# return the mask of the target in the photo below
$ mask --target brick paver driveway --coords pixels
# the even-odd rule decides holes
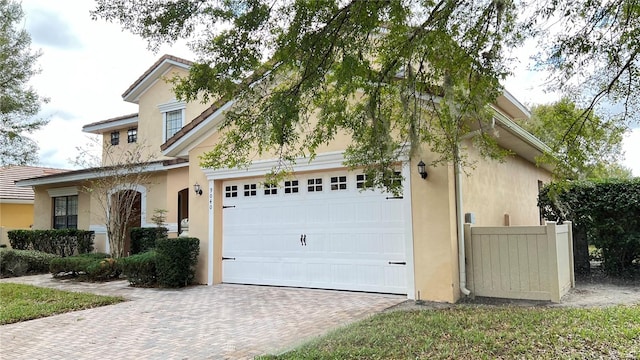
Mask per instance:
[[[121,295],[130,300],[120,304],[69,313],[13,324],[0,326],[0,359],[95,359],[99,358],[122,359],[230,359],[252,358],[260,354],[281,352],[338,327],[383,310],[406,299],[401,296],[318,290],[224,284],[211,287],[197,286],[179,290],[130,288],[125,281],[92,284],[53,280],[49,274],[0,280],[4,282],[18,282],[69,290],[111,295]]]

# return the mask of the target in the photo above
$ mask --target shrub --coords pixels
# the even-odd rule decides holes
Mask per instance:
[[[108,257],[101,259],[97,259],[89,264],[86,269],[86,273],[89,280],[96,281],[101,281],[113,279],[118,278],[121,273],[121,271],[115,259]]]
[[[602,251],[603,268],[610,275],[621,275],[630,270],[634,262],[640,258],[640,178],[626,180],[611,180],[585,181],[551,184],[543,189],[540,195],[539,204],[543,206],[545,218],[549,219],[570,220],[577,224],[585,229],[589,242]]]
[[[81,255],[59,258],[52,260],[50,266],[49,270],[54,277],[77,277],[86,278],[92,281],[101,281],[116,278],[121,274],[115,259],[110,258],[108,254],[84,254]]]
[[[125,275],[132,286],[152,287],[157,285],[156,262],[157,253],[153,250],[119,259],[118,263],[123,275]]]
[[[62,257],[80,254],[91,253],[93,250],[94,232],[90,231],[74,229],[58,229],[56,230],[13,230],[8,232],[9,240],[12,248],[23,250],[35,250],[58,255]]]
[[[59,256],[56,255],[32,250],[19,250],[2,248],[4,249],[0,249],[0,277],[22,276],[28,274],[36,274],[48,272],[51,261]]]
[[[168,229],[164,227],[146,228],[142,228],[138,227],[136,228],[132,228],[130,232],[131,240],[131,254],[137,254],[142,253],[155,248],[155,244],[157,239],[166,239],[168,236]]]
[[[27,250],[28,246],[30,245],[30,241],[32,232],[31,230],[12,230],[7,233],[11,247],[16,250]]]
[[[185,238],[165,239],[158,239],[156,242],[156,248],[157,256],[156,260],[158,284],[164,287],[183,287],[192,283],[195,277],[195,268],[199,251],[199,240],[196,238],[183,237]]]

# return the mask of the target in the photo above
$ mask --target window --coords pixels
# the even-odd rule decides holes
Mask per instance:
[[[170,102],[158,105],[158,109],[162,116],[162,125],[163,141],[166,141],[177,133],[182,128],[185,123],[185,114],[186,102],[172,100]]]
[[[252,184],[245,184],[244,187],[244,196],[247,197],[252,196],[256,196],[257,194],[257,190],[256,192],[257,186],[258,185],[254,183]]]
[[[299,191],[299,184],[298,180],[293,180],[291,181],[285,181],[284,184],[284,190],[285,194],[298,193]]]
[[[398,171],[396,171],[390,178],[386,178],[385,180],[385,184],[391,186],[395,186],[399,187],[402,185],[402,181],[403,179],[402,174]]]
[[[362,189],[366,188],[367,176],[366,174],[357,174],[356,177],[356,185],[357,189]]]
[[[233,197],[237,197],[238,195],[238,189],[237,185],[234,185],[230,186],[226,186],[225,189],[225,197],[228,198]]]
[[[68,228],[77,229],[78,199],[77,195],[72,196],[53,197],[53,203],[54,207],[53,226],[56,229],[64,229]]]
[[[346,190],[347,188],[347,183],[346,176],[339,176],[337,177],[331,177],[330,181],[331,185],[331,190]]]
[[[311,178],[313,179],[308,179],[308,192],[321,192],[322,190],[322,178]]]
[[[119,143],[119,135],[120,135],[119,131],[115,131],[111,132],[111,145],[118,145]]]
[[[177,109],[179,110],[174,110],[166,112],[164,116],[165,116],[165,139],[169,139],[182,128],[183,118],[182,109]]]
[[[277,193],[277,186],[274,184],[264,184],[264,195],[276,195]]]
[[[137,128],[132,128],[127,131],[127,139],[128,143],[136,143],[137,141]]]

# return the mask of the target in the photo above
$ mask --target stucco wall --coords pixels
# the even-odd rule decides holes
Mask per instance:
[[[141,143],[156,152],[157,158],[162,158],[160,150],[160,146],[165,140],[163,137],[163,114],[157,106],[175,101],[175,95],[172,90],[172,85],[167,83],[162,78],[148,88],[140,98],[139,103],[139,109],[138,138]],[[208,106],[197,101],[187,104],[185,111],[185,124],[193,119],[208,107]],[[175,75],[181,76],[185,76],[189,73],[183,69],[173,67],[162,76],[169,79]]]
[[[0,203],[0,226],[16,228],[29,228],[33,224],[34,216],[34,209],[33,204],[22,204]]]
[[[434,155],[424,152],[411,159],[411,195],[415,272],[415,289],[416,299],[446,302],[456,302],[459,297],[458,285],[457,236],[455,218],[454,175],[452,166],[427,167],[428,178],[423,180],[417,172],[417,164],[421,160],[428,164]]]
[[[509,215],[510,225],[539,225],[539,212],[537,207],[538,181],[548,183],[552,176],[547,170],[543,169],[516,155],[506,158],[503,162],[482,158],[470,144],[466,143],[469,148],[469,161],[475,161],[475,168],[466,168],[462,183],[463,199],[463,212],[475,214],[475,224],[479,226],[505,226],[505,215]]]
[[[167,210],[166,217],[166,222],[171,225],[172,229],[176,229],[179,222],[178,215],[178,192],[186,188],[188,190],[193,191],[193,186],[189,182],[189,169],[186,165],[185,167],[171,170],[167,173],[166,180],[166,207],[163,209]]]
[[[34,208],[33,204],[24,204],[0,203],[0,244],[10,246],[7,233],[9,231],[19,229],[29,229],[33,223],[34,219]]]

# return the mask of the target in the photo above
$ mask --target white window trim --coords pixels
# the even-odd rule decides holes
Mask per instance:
[[[49,189],[47,191],[49,195],[51,198],[67,196],[71,196],[78,195],[78,187],[73,186],[75,187],[65,187]]]
[[[186,111],[185,113],[186,106],[186,102],[174,100],[170,102],[163,104],[158,105],[158,110],[162,113],[163,119],[162,123],[163,129],[162,128],[163,137],[163,142],[167,141],[169,137],[167,135],[167,125],[166,116],[168,112],[177,110],[181,110],[182,123],[181,127],[185,126]]]

